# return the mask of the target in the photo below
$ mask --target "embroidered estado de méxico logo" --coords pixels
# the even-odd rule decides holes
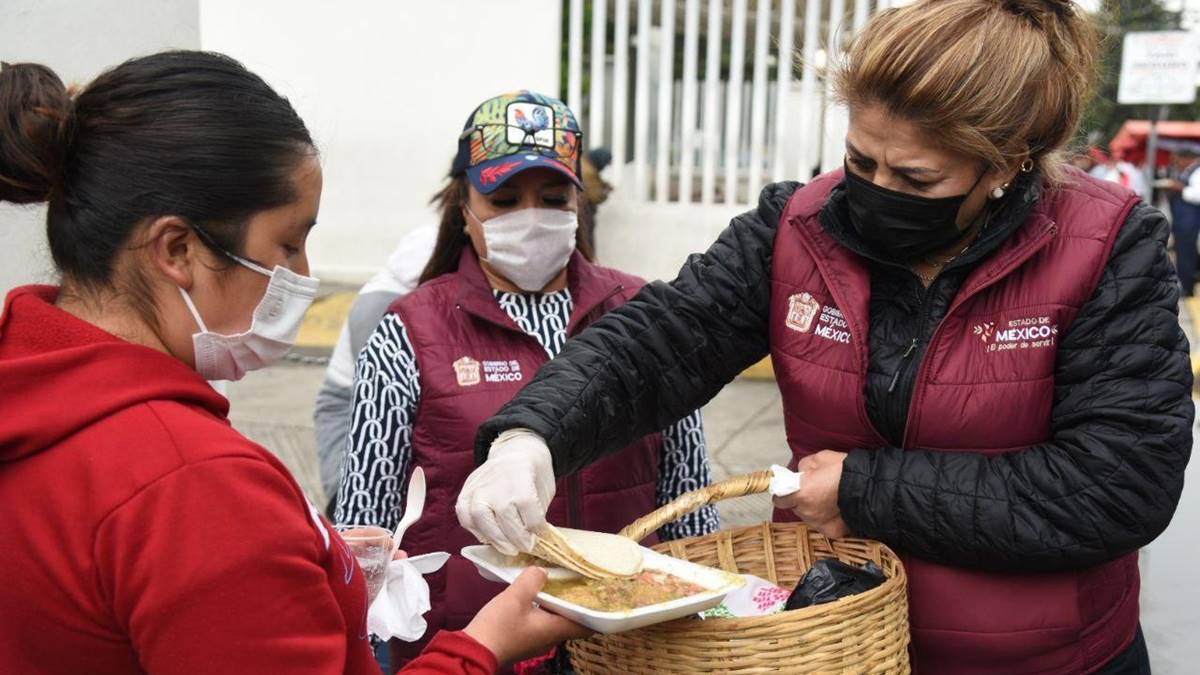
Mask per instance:
[[[520,362],[516,360],[489,360],[479,361],[465,355],[452,364],[458,385],[465,387],[477,385],[483,382],[491,383],[508,382],[521,382],[523,378]]]
[[[988,352],[1046,348],[1055,346],[1057,338],[1058,328],[1051,316],[1034,316],[999,322],[984,322],[973,325],[972,330],[973,335],[978,336]]]
[[[788,310],[785,322],[787,327],[800,333],[812,333],[816,336],[842,344],[849,344],[850,340],[849,326],[842,312],[836,307],[829,305],[822,305],[810,292],[803,292],[790,296]]]

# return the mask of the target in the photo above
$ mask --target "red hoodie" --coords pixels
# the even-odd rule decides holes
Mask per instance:
[[[229,403],[185,364],[163,353],[124,341],[54,307],[55,287],[25,287],[10,293],[0,323],[0,512],[6,524],[6,545],[0,548],[0,671],[19,673],[285,673],[289,674],[378,673],[365,633],[365,583],[345,545],[307,501],[288,471],[273,455],[233,430],[226,417]],[[444,633],[404,672],[491,674],[497,666],[491,653],[463,633]]]

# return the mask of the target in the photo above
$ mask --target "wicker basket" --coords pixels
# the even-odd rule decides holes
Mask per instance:
[[[743,618],[682,619],[620,634],[595,636],[568,644],[573,667],[582,675],[625,673],[905,673],[910,671],[908,655],[909,634],[905,571],[898,557],[883,544],[871,540],[849,539],[831,541],[800,523],[766,523],[658,545],[654,549],[672,556],[732,572],[753,574],[791,589],[816,560],[833,557],[857,565],[871,559],[885,571],[888,580],[875,589],[830,603],[763,617]],[[638,541],[665,524],[707,504],[741,496],[767,492],[770,478],[769,471],[732,478],[685,495],[630,525],[621,533]]]

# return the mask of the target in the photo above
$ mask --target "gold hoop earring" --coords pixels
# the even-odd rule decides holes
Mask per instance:
[[[1026,158],[1022,163],[1019,170],[1023,173],[1028,173],[1032,171],[1035,165],[1034,161],[1030,158]]]

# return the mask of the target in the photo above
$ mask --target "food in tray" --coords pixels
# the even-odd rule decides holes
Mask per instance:
[[[597,579],[581,578],[549,581],[544,588],[543,592],[580,606],[604,612],[620,612],[663,603],[708,592],[707,588],[660,570],[645,569],[632,577]]]
[[[746,583],[742,576],[707,567],[661,554],[649,549],[642,549],[644,572],[650,575],[649,583],[634,592],[645,593],[656,585],[661,586],[665,583],[671,601],[639,606],[632,609],[610,611],[598,610],[575,601],[573,588],[587,582],[577,574],[556,566],[548,566],[549,585],[538,596],[538,605],[602,634],[618,633],[696,614],[719,604],[726,594]],[[546,562],[526,556],[519,557],[507,556],[488,545],[463,547],[462,555],[477,566],[484,577],[496,581],[511,583],[530,565],[547,566]],[[632,605],[657,599],[631,598],[628,603],[610,602],[606,594],[590,604],[606,606]],[[658,574],[671,574],[672,580],[654,579]],[[576,583],[559,585],[555,582],[571,580]],[[675,579],[689,585],[679,584]]]

